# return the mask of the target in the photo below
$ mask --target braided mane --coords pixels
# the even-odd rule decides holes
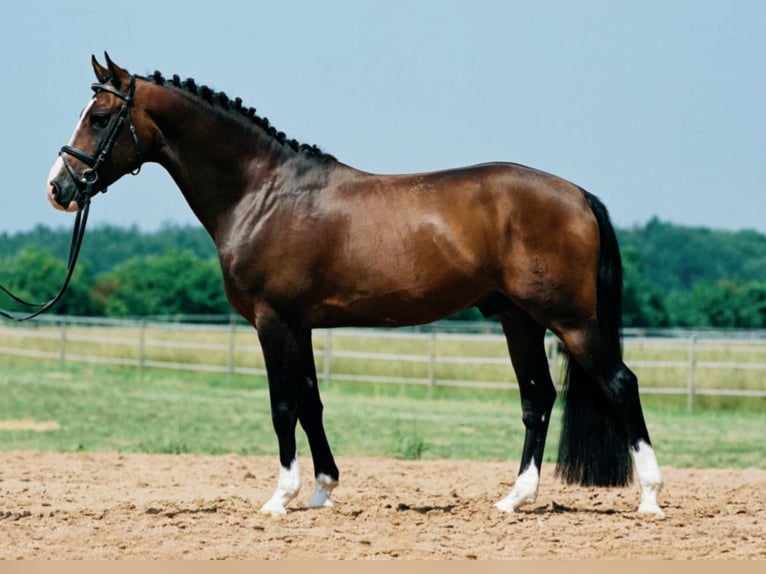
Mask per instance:
[[[296,152],[325,161],[336,161],[335,157],[322,151],[318,146],[299,142],[295,139],[288,139],[285,133],[278,130],[270,124],[268,118],[259,116],[255,108],[243,106],[241,98],[230,99],[224,92],[217,92],[205,85],[198,85],[192,77],[182,81],[179,76],[174,74],[171,79],[166,79],[159,71],[155,71],[152,75],[145,79],[161,86],[168,84],[198,97],[213,107],[218,107],[224,110],[238,113],[244,118],[259,127],[269,136],[283,146],[287,146]]]

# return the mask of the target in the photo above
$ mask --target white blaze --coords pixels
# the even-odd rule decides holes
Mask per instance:
[[[74,143],[75,136],[81,128],[84,120],[95,102],[95,98],[92,98],[85,107],[71,136],[68,142],[70,146]],[[60,156],[57,157],[50,171],[46,182],[46,186],[57,177],[63,168],[63,162]]]

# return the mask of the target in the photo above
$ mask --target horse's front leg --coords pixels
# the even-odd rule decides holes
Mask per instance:
[[[507,512],[514,512],[523,505],[534,503],[537,497],[542,461],[551,412],[555,401],[556,393],[550,374],[544,343],[545,329],[526,315],[513,314],[506,311],[499,314],[521,393],[522,411],[522,418],[525,428],[525,436],[519,474],[511,492],[496,504],[497,509]]]
[[[271,497],[261,509],[263,513],[277,515],[286,514],[286,506],[299,492],[301,483],[297,460],[295,432],[299,407],[297,383],[300,369],[300,364],[297,338],[282,318],[271,309],[261,309],[256,318],[256,327],[264,356],[269,386],[271,411],[273,426],[278,440],[280,467],[276,489]]]
[[[301,372],[298,383],[299,395],[298,394],[299,406],[298,415],[299,421],[307,436],[313,459],[315,479],[315,490],[309,503],[309,507],[327,507],[332,506],[331,493],[338,483],[339,473],[327,439],[322,419],[323,407],[320,398],[311,336],[311,332],[307,330],[299,336],[299,351]]]

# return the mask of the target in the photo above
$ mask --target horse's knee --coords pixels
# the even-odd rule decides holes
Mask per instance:
[[[272,406],[272,421],[274,429],[278,435],[294,432],[295,427],[297,420],[297,411],[295,407],[286,402],[280,402]]]

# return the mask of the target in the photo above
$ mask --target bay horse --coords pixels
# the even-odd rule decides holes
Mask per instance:
[[[339,475],[325,432],[311,337],[312,329],[345,326],[403,326],[429,323],[471,306],[500,320],[519,385],[525,434],[519,473],[511,492],[495,505],[508,513],[536,500],[547,430],[556,394],[544,348],[544,333],[550,329],[562,342],[569,354],[557,475],[571,484],[619,486],[632,481],[634,464],[642,488],[638,512],[662,517],[657,498],[663,483],[640,404],[637,379],[623,362],[620,330],[622,274],[619,247],[606,208],[594,195],[554,175],[512,163],[490,163],[430,173],[381,176],[351,168],[315,147],[288,138],[240,100],[186,78],[132,75],[106,57],[105,66],[91,58],[97,81],[69,144],[63,147],[48,177],[46,193],[54,208],[80,211],[94,194],[146,162],[157,162],[169,173],[216,244],[226,294],[232,306],[255,327],[265,357],[273,425],[278,441],[280,464],[276,489],[261,511],[281,515],[300,489],[295,434],[298,421],[308,436],[316,483],[309,507],[330,507]]]

